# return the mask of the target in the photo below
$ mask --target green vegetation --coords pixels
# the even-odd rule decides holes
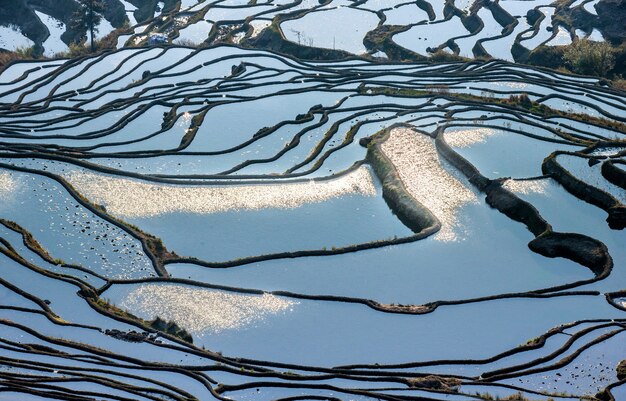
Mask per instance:
[[[465,57],[460,56],[456,54],[447,52],[442,49],[437,49],[436,51],[430,54],[428,60],[432,62],[457,62],[461,61],[466,62],[470,61],[470,59]]]
[[[517,393],[509,396],[502,397],[492,395],[488,393],[477,393],[475,394],[483,400],[492,401],[530,401],[532,400],[526,397],[521,393]],[[547,401],[554,401],[554,398],[548,398]]]
[[[177,39],[176,42],[177,45],[181,46],[194,48],[195,47],[202,47],[201,44],[191,41],[193,40],[187,39]]]
[[[613,88],[621,90],[626,91],[626,79],[620,79],[622,78],[618,79],[617,79],[612,82],[612,86]]]
[[[95,298],[89,298],[97,308],[101,309],[111,314],[119,317],[125,320],[133,321],[144,327],[149,327],[153,329],[176,337],[188,343],[193,343],[193,339],[190,333],[181,327],[176,323],[172,321],[167,321],[157,316],[156,318],[150,321],[147,321],[138,317],[131,313],[109,302],[109,300],[97,297]]]
[[[613,46],[607,42],[598,42],[585,39],[580,39],[567,46],[540,46],[528,54],[522,61],[527,64],[555,69],[564,72],[570,72],[587,75],[591,75],[612,80],[612,86],[617,89],[625,90],[626,86],[623,78],[626,73],[626,42],[619,46]]]
[[[616,370],[617,376],[619,380],[623,380],[626,379],[626,360],[623,360],[617,365]]]
[[[3,219],[0,219],[0,223],[6,227],[22,235],[23,241],[26,246],[32,251],[36,253],[45,260],[49,262],[58,265],[62,265],[66,263],[60,258],[53,259],[46,249],[42,247],[40,243],[35,239],[31,233],[15,222]]]
[[[77,0],[80,8],[73,14],[71,19],[70,28],[81,32],[86,31],[90,32],[91,52],[95,52],[96,48],[94,42],[95,34],[98,30],[97,26],[102,20],[101,14],[105,11],[105,4],[99,0]]]
[[[485,94],[481,96],[463,93],[449,92],[446,86],[441,85],[435,86],[427,86],[421,89],[382,87],[368,87],[364,85],[358,88],[358,93],[364,95],[378,95],[412,97],[439,96],[454,100],[465,101],[506,106],[513,106],[544,117],[564,117],[585,123],[593,124],[608,128],[624,133],[626,133],[626,124],[621,122],[599,117],[591,116],[587,114],[567,112],[555,109],[538,102],[531,100],[528,95],[524,94],[518,95],[513,95],[508,98],[498,98]],[[624,140],[614,139],[617,143]]]
[[[168,322],[158,316],[149,323],[150,327],[163,332],[170,334],[183,340],[189,343],[193,343],[192,336],[186,330],[182,328],[176,323],[172,321]]]
[[[6,65],[14,61],[27,60],[37,59],[35,47],[31,46],[32,47],[20,47],[16,48],[14,52],[0,52],[0,69]]]
[[[168,251],[160,238],[154,236],[146,233],[143,231],[138,229],[138,234],[143,235],[146,241],[146,245],[152,254],[161,261],[168,259],[175,256],[175,254]]]
[[[107,299],[100,298],[94,295],[96,298],[89,298],[93,303],[95,305],[105,311],[122,318],[127,320],[131,320],[140,322],[145,325],[145,321],[139,318],[126,310],[120,308],[113,304]]]
[[[34,58],[36,53],[34,45],[30,47],[20,47],[16,48],[14,52],[16,53],[16,55],[23,59]]]
[[[596,42],[585,39],[575,41],[575,42],[567,48],[563,57],[568,66],[575,72],[580,74],[601,76],[604,77],[615,67],[615,57],[613,48],[608,42]]]
[[[369,87],[363,86],[358,89],[359,94],[364,95],[376,95],[395,96],[416,97],[420,97],[432,95],[432,93],[426,90],[422,90],[409,88],[403,88],[381,87]]]
[[[438,390],[448,392],[456,392],[461,384],[461,380],[454,378],[450,378],[433,375],[429,375],[424,377],[408,378],[407,381],[410,386],[414,388],[425,388]]]
[[[540,343],[541,339],[540,337],[535,337],[527,341],[524,345],[527,346],[532,346],[537,345]]]
[[[84,56],[89,54],[89,49],[85,45],[85,41],[80,42],[72,43],[68,46],[68,50],[64,52],[55,53],[54,58],[71,58]],[[96,46],[96,48],[100,48],[97,41],[94,43],[92,43],[92,46]],[[91,50],[92,53],[95,50]]]
[[[512,95],[507,99],[504,100],[504,102],[527,110],[535,114],[548,115],[552,112],[555,112],[551,108],[540,103],[532,101],[527,94],[523,94],[519,95]]]
[[[0,52],[0,70],[7,65],[14,61],[31,60],[41,60],[82,57],[90,54],[116,49],[117,43],[117,38],[121,35],[133,32],[127,22],[123,26],[110,32],[108,35],[98,40],[94,40],[93,45],[94,51],[89,47],[85,46],[86,38],[81,41],[72,43],[68,45],[68,50],[63,52],[59,52],[50,57],[37,54],[35,46],[18,48],[13,52]]]
[[[85,40],[70,44],[67,51],[57,53],[51,58],[72,58],[86,56],[94,52],[99,52],[116,49],[118,36],[132,32],[132,31],[127,22],[123,26],[114,30],[104,37],[98,40],[93,41],[90,47],[85,46]],[[41,57],[40,58],[45,59],[45,57]]]

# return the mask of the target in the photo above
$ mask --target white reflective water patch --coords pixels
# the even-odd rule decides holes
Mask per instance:
[[[256,210],[266,208],[296,208],[308,203],[320,202],[348,194],[358,194],[366,196],[376,196],[376,191],[369,169],[362,167],[355,171],[336,179],[321,181],[310,181],[289,184],[234,185],[226,186],[176,186],[142,182],[125,178],[118,178],[83,172],[76,172],[68,175],[67,179],[82,195],[97,203],[104,205],[109,213],[123,217],[148,217],[177,211],[202,214],[218,213],[233,210]]]
[[[147,319],[153,319],[159,317],[167,321],[174,321],[181,327],[195,335],[199,336],[219,333],[226,330],[242,329],[260,323],[270,316],[290,311],[298,303],[293,301],[268,294],[258,295],[245,295],[177,285],[163,285],[145,284],[131,291],[122,301],[120,306]]]
[[[477,196],[441,165],[439,156],[431,138],[406,128],[392,129],[388,138],[381,146],[382,151],[390,160],[397,170],[401,180],[410,194],[433,213],[441,221],[442,229],[436,234],[435,238],[441,241],[453,241],[462,239],[458,232],[463,228],[457,218],[458,209],[469,203],[478,203]]]

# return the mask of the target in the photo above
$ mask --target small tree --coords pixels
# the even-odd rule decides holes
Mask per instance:
[[[573,43],[564,53],[564,59],[573,71],[577,73],[591,75],[602,76],[606,76],[608,72],[614,68],[615,60],[613,49],[609,43],[605,42],[597,42],[586,39],[582,39]]]
[[[71,28],[80,32],[85,31],[90,33],[91,52],[95,52],[95,45],[94,40],[95,34],[98,30],[97,25],[101,22],[102,18],[101,13],[105,11],[105,6],[101,0],[77,0],[79,4],[79,8],[72,16]]]

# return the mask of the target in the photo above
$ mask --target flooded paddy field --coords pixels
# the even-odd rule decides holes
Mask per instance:
[[[100,21],[96,28],[96,40],[104,39],[118,48],[143,46],[158,43],[195,46],[222,43],[239,44],[246,47],[271,49],[306,59],[316,55],[326,59],[335,59],[349,55],[359,55],[376,59],[421,60],[436,54],[452,54],[463,57],[492,58],[525,63],[532,51],[541,46],[552,48],[570,44],[579,39],[619,43],[619,36],[623,29],[614,20],[621,13],[618,2],[602,1],[503,0],[494,2],[481,0],[432,1],[328,0],[268,0],[248,2],[224,0],[155,1],[139,0],[108,0],[108,8],[98,14]],[[32,47],[35,51],[50,57],[67,52],[69,44],[84,37],[71,23],[71,13],[62,7],[77,8],[72,0],[47,4],[44,0],[23,6],[25,12],[14,14],[15,10],[5,9],[6,18],[0,19],[0,47],[10,51]]]
[[[376,62],[356,58],[333,62],[306,62],[268,51],[221,45],[198,49],[181,46],[123,49],[79,59],[14,63],[0,73],[0,399],[175,400],[521,400],[621,399],[625,391],[626,329],[626,159],[626,100],[623,93],[592,79],[498,61],[436,64]],[[449,7],[474,11],[470,3],[427,8],[414,3],[259,3],[182,1],[181,32],[197,37],[190,20],[218,29],[225,19],[240,21],[259,35],[277,25],[292,32],[285,40],[305,42],[308,29],[318,29],[320,19],[363,13],[352,33],[368,33],[382,16],[410,27],[394,36],[398,41],[429,26],[457,23]],[[360,39],[329,31],[313,43],[349,52],[372,51]],[[456,43],[465,53],[498,32],[471,30]],[[509,5],[514,15],[547,2]],[[164,2],[161,18],[175,18]],[[411,6],[405,15],[392,10]],[[591,8],[587,1],[569,6]]]

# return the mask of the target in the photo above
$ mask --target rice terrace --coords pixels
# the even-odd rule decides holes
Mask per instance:
[[[0,0],[0,400],[335,401],[626,400],[626,0]]]

